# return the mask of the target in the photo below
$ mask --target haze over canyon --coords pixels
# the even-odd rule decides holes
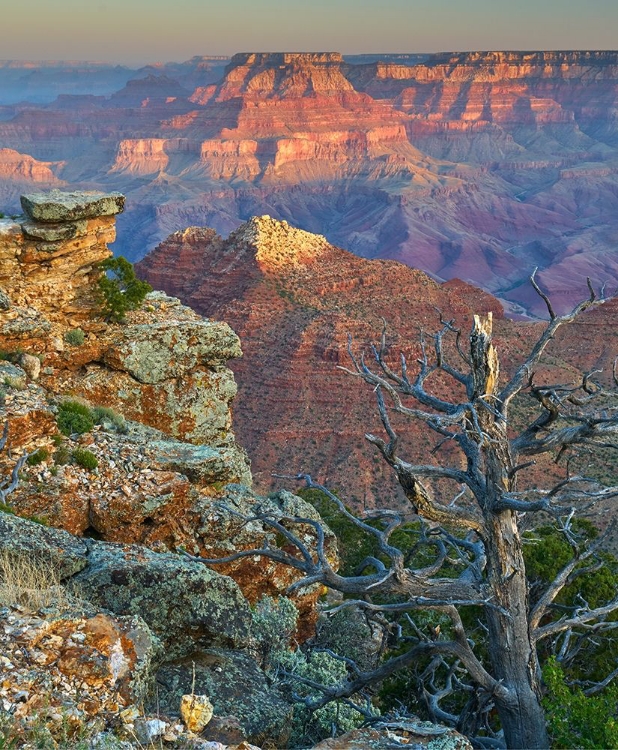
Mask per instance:
[[[618,52],[567,52],[484,52],[345,57],[335,53],[241,53],[230,59],[196,57],[184,63],[150,66],[137,71],[109,66],[13,63],[0,66],[0,209],[16,212],[19,194],[32,186],[116,189],[127,195],[127,212],[121,217],[115,250],[136,261],[172,232],[193,225],[209,226],[225,236],[253,215],[266,214],[324,236],[332,243],[367,258],[390,258],[424,270],[438,280],[458,278],[485,288],[501,300],[509,314],[542,315],[543,305],[526,282],[533,267],[540,266],[539,279],[562,310],[585,294],[585,276],[615,288],[618,272],[614,249],[618,238]]]

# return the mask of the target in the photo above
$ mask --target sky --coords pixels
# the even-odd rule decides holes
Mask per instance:
[[[136,64],[185,60],[195,55],[228,55],[241,51],[338,51],[343,53],[418,52],[505,49],[618,49],[618,0],[218,0],[24,0],[0,0],[0,59],[97,60]]]

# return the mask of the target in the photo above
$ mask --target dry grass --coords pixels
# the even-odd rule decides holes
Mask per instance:
[[[60,582],[58,572],[53,565],[41,560],[35,560],[12,554],[5,550],[0,550],[0,606],[18,606],[29,611],[35,612],[44,608],[66,608],[68,604],[67,592]]]

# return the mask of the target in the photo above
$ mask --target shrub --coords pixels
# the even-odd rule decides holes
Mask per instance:
[[[301,702],[295,702],[291,731],[291,746],[308,747],[331,735],[335,726],[338,733],[345,733],[361,725],[365,720],[362,714],[349,704],[342,701],[333,701],[321,708],[311,711]],[[287,673],[281,684],[295,692],[301,697],[318,698],[322,696],[321,691],[311,687],[294,676],[306,679],[322,685],[332,687],[346,681],[348,675],[345,663],[325,652],[315,651],[306,653],[299,650],[284,654],[278,665]]]
[[[67,331],[64,335],[65,342],[72,346],[81,346],[85,340],[85,336],[84,332],[81,328],[78,328]]]
[[[66,446],[62,445],[55,451],[53,457],[54,463],[58,466],[62,466],[68,464],[71,456],[70,452]]]
[[[333,686],[347,679],[347,667],[344,661],[322,651],[290,651],[290,644],[297,625],[298,611],[293,602],[284,597],[276,599],[264,595],[254,608],[252,615],[252,646],[267,673],[284,689],[294,691],[302,697],[320,697],[321,693],[303,683],[299,678],[305,678],[329,686]],[[363,715],[345,702],[335,701],[315,711],[309,710],[303,702],[296,701],[294,707],[289,747],[311,747],[317,741],[331,735],[334,726],[338,732],[345,732],[360,725],[364,720]]]
[[[10,362],[16,364],[19,360],[21,356],[25,352],[19,348],[16,350],[0,350],[0,360]]]
[[[60,579],[57,570],[48,561],[38,560],[23,556],[14,555],[5,550],[0,553],[0,606],[10,606],[19,605],[35,612],[44,607],[55,606],[61,608],[66,606],[67,602],[66,592],[60,583]]]
[[[556,658],[552,656],[543,668],[543,677],[548,692],[543,701],[553,748],[601,749],[618,747],[618,721],[616,717],[616,706],[618,702],[618,687],[612,686],[597,695],[586,696],[580,688],[572,689],[566,685],[564,673]]]
[[[145,295],[153,289],[148,283],[137,279],[132,264],[123,257],[112,257],[101,262],[98,267],[102,272],[98,282],[97,294],[102,316],[108,321],[118,323],[124,321],[126,312],[137,309],[142,305]]]
[[[71,456],[73,461],[79,466],[90,471],[96,469],[98,465],[98,461],[94,453],[86,449],[77,448],[73,450]]]
[[[285,597],[281,597],[275,600],[265,594],[254,607],[252,614],[251,637],[253,648],[263,669],[268,670],[281,659],[283,653],[288,650],[289,644],[296,629],[298,618],[298,611],[294,603]]]
[[[49,458],[49,450],[45,448],[39,448],[28,457],[27,462],[29,465],[34,466],[40,464]]]
[[[110,408],[101,406],[94,406],[91,412],[95,423],[107,426],[110,426],[119,432],[125,433],[127,429],[125,421],[123,417]]]
[[[74,401],[65,401],[60,404],[57,415],[57,425],[61,433],[67,436],[75,433],[80,434],[91,431],[94,426],[94,420],[90,409],[84,404]]]

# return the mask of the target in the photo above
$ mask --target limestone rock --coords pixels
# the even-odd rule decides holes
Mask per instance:
[[[184,723],[189,730],[197,734],[201,733],[212,718],[213,714],[213,706],[208,696],[204,695],[186,694],[181,697],[180,708],[180,713]]]
[[[11,301],[8,295],[0,288],[0,311],[6,311],[10,309],[11,305]]]
[[[200,486],[206,486],[218,483],[238,483],[250,486],[251,480],[246,454],[236,446],[214,448],[204,445],[195,445],[178,441],[164,441],[158,440],[150,443],[149,447],[153,454],[158,465],[177,471],[188,477],[194,483]]]
[[[71,222],[82,219],[91,219],[103,216],[112,216],[124,211],[124,196],[119,193],[81,192],[63,192],[56,189],[50,192],[24,195],[21,198],[22,207],[27,215],[35,221],[46,223]]]
[[[268,741],[276,747],[286,747],[286,721],[291,712],[291,707],[277,689],[269,684],[263,672],[249,655],[243,652],[218,649],[206,649],[189,663],[163,665],[156,674],[159,687],[159,704],[163,712],[172,713],[177,711],[182,696],[192,692],[192,684],[197,695],[209,695],[216,716],[232,715],[237,717],[249,742],[255,742],[259,745]],[[195,681],[193,681],[193,664],[195,664]]]
[[[0,512],[0,549],[13,556],[34,561],[40,561],[42,565],[47,565],[56,572],[60,580],[67,579],[87,567],[87,547],[85,543],[63,530],[51,528],[21,518],[8,513]]]
[[[176,321],[165,321],[142,325],[124,326],[119,330],[119,336],[104,353],[102,362],[111,367],[128,373],[142,384],[158,384],[165,380],[181,377],[203,365],[219,365],[242,355],[238,337],[226,323],[196,320],[179,325]]]
[[[120,615],[141,615],[150,628],[164,642],[166,659],[179,658],[191,654],[198,648],[215,644],[241,646],[247,642],[251,614],[248,605],[236,583],[230,578],[214,571],[203,565],[173,554],[158,554],[142,547],[91,542],[87,567],[72,581],[84,597],[96,605]]]
[[[31,380],[37,380],[39,377],[41,369],[41,362],[38,357],[25,353],[19,356],[19,364]]]
[[[48,319],[36,310],[32,308],[24,308],[12,305],[10,309],[0,320],[0,335],[5,345],[9,349],[13,348],[18,349],[26,346],[34,340],[46,339],[51,329],[51,325]]]
[[[79,221],[56,223],[39,223],[28,221],[21,224],[22,231],[26,237],[47,242],[54,242],[68,240],[72,239],[77,236],[81,236],[87,233],[87,223],[84,219]]]

